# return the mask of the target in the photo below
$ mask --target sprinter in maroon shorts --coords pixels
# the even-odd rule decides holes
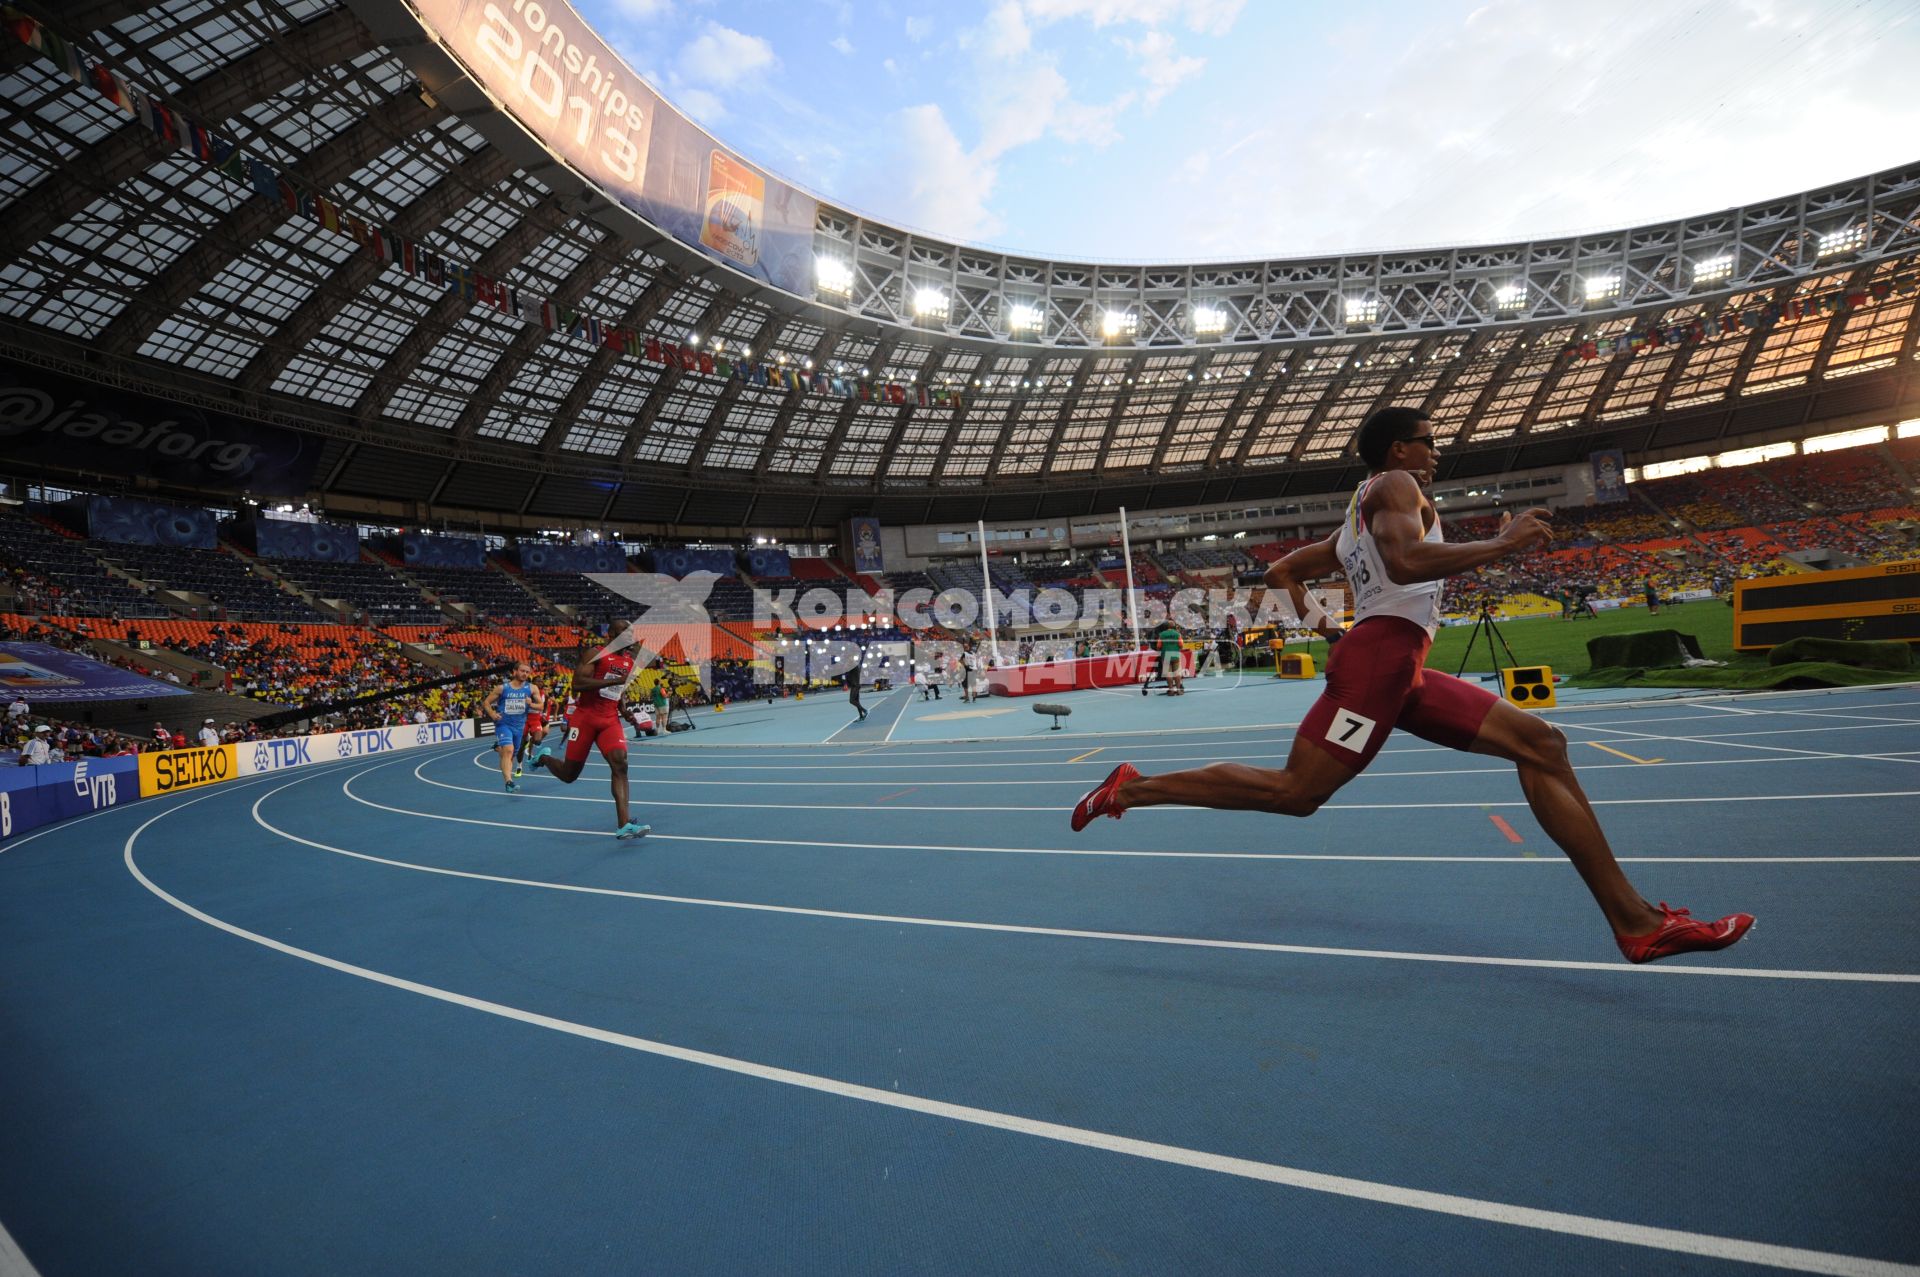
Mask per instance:
[[[1484,541],[1447,546],[1429,495],[1437,457],[1430,417],[1415,408],[1378,409],[1360,428],[1357,447],[1371,473],[1351,499],[1343,525],[1325,540],[1297,550],[1276,563],[1265,576],[1268,587],[1287,590],[1301,616],[1332,636],[1338,627],[1308,596],[1302,583],[1342,570],[1353,593],[1355,623],[1329,655],[1326,689],[1302,721],[1284,770],[1225,763],[1149,777],[1124,763],[1076,805],[1071,822],[1076,832],[1100,815],[1118,818],[1130,807],[1169,804],[1309,816],[1370,763],[1395,727],[1447,747],[1504,758],[1516,763],[1523,792],[1541,826],[1571,860],[1603,913],[1625,958],[1634,963],[1731,946],[1755,921],[1741,912],[1708,923],[1639,896],[1615,858],[1569,761],[1564,735],[1552,725],[1463,680],[1424,667],[1438,620],[1444,578],[1549,542],[1548,510],[1530,509]]]

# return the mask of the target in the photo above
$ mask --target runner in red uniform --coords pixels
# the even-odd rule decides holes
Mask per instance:
[[[1500,757],[1516,763],[1523,792],[1537,820],[1571,860],[1605,916],[1626,959],[1637,964],[1691,951],[1724,949],[1744,936],[1754,918],[1741,912],[1710,923],[1647,901],[1635,891],[1615,858],[1569,761],[1564,734],[1547,722],[1506,703],[1479,686],[1425,667],[1445,578],[1548,542],[1552,536],[1545,509],[1527,510],[1487,541],[1447,546],[1428,494],[1437,458],[1431,419],[1416,408],[1387,408],[1374,412],[1361,427],[1355,443],[1371,474],[1354,495],[1341,528],[1323,541],[1295,551],[1268,570],[1267,585],[1287,590],[1299,614],[1339,641],[1329,657],[1326,690],[1302,720],[1284,770],[1225,763],[1146,778],[1124,763],[1075,807],[1071,826],[1078,831],[1098,815],[1119,817],[1130,807],[1167,804],[1309,816],[1372,761],[1394,727],[1451,748]],[[1353,593],[1356,625],[1343,636],[1302,585],[1342,570]]]
[[[643,837],[651,827],[633,822],[630,817],[627,739],[619,712],[620,701],[635,672],[637,649],[629,645],[621,650],[581,648],[581,658],[574,669],[572,686],[577,702],[568,706],[565,758],[553,758],[551,745],[543,743],[527,761],[532,768],[544,767],[564,783],[571,784],[579,775],[596,745],[610,767],[612,792],[618,825],[615,837],[623,839]],[[623,621],[617,624],[615,642],[630,634],[632,626]]]

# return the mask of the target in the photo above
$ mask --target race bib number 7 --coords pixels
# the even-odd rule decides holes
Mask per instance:
[[[1376,721],[1346,709],[1338,709],[1333,717],[1327,731],[1326,741],[1357,753],[1363,753],[1377,726]]]

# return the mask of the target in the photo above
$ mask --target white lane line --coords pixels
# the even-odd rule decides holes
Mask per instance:
[[[1920,974],[1845,972],[1757,968],[1633,965],[1618,962],[1517,958],[1361,949],[1113,932],[855,912],[681,896],[517,878],[415,863],[337,847],[291,833],[268,822],[258,809],[279,790],[263,793],[251,811],[257,825],[284,839],[327,852],[385,866],[429,874],[509,885],[663,903],[842,920],[1027,935],[1316,956],[1351,957],[1404,961],[1598,971],[1614,974],[1646,973],[1885,983],[1920,983]],[[422,815],[354,796],[350,777],[342,783],[343,793],[364,805],[404,815]],[[452,817],[435,817],[461,823],[499,825],[495,822]]]
[[[1071,806],[1025,806],[970,804],[958,806],[910,805],[875,807],[865,804],[791,804],[670,800],[650,798],[636,801],[647,807],[672,807],[711,810],[718,806],[731,810],[820,811],[858,811],[872,813],[925,812],[959,813],[998,812],[1058,814],[1071,811]],[[1780,801],[1843,800],[1920,796],[1920,790],[1835,793],[1698,796],[1589,800],[1592,806],[1670,805]],[[1531,805],[1524,800],[1385,803],[1324,803],[1320,811],[1341,810],[1345,811],[1527,808]],[[584,795],[544,794],[521,790],[516,798],[597,803],[609,803],[611,799]],[[491,794],[498,792],[436,781],[415,771],[416,777],[428,785],[464,793]],[[1170,805],[1130,809],[1130,814],[1182,814],[1201,809]]]
[[[1726,767],[1792,763],[1803,765],[1810,761],[1907,761],[1907,756],[1920,750],[1889,753],[1855,754],[1816,754],[1809,756],[1692,760],[1657,760],[1616,763],[1580,763],[1577,770],[1582,773],[1610,770],[1687,767]],[[636,786],[718,786],[787,787],[808,789],[846,787],[897,787],[906,782],[904,778],[869,780],[774,780],[755,777],[713,780],[631,777]],[[992,777],[964,780],[914,780],[915,787],[970,787],[1057,786],[1085,790],[1111,772],[1110,767],[1088,772],[1085,776],[1036,780],[1014,780]],[[1392,770],[1372,768],[1358,774],[1354,779],[1393,780],[1410,777],[1489,775],[1515,775],[1512,764],[1498,766]],[[479,771],[498,773],[487,756],[477,756],[472,763]],[[719,763],[703,770],[733,770]],[[593,763],[592,771],[606,771],[604,764]],[[1229,761],[1237,757],[1231,755],[1210,761]],[[1599,748],[1606,748],[1598,742],[1584,742]],[[1155,764],[1180,760],[1153,760]],[[1485,757],[1463,753],[1462,757]]]
[[[630,758],[629,770],[710,770],[724,765],[729,771],[828,771],[841,769],[846,761],[860,754],[837,754],[820,761],[765,763],[706,760],[695,762],[666,762]],[[910,744],[889,753],[889,761],[859,764],[859,769],[948,770],[1031,768],[1069,765],[1073,759],[936,763],[914,761],[932,754],[912,751]],[[1818,732],[1867,731],[1904,727],[1920,730],[1920,720],[1894,720],[1828,727],[1801,726],[1706,735],[1658,735],[1654,739],[1708,744],[1740,741],[1757,736],[1812,734]],[[1156,765],[1175,762],[1260,761],[1284,762],[1280,750],[1233,754],[1211,753],[1148,757],[1142,751],[1153,748],[1172,749],[1190,748],[1186,742],[1157,746],[1141,745],[1127,748],[1128,756]],[[1450,747],[1434,745],[1409,745],[1384,748],[1382,756],[1425,753],[1463,753]],[[1060,752],[1079,745],[1057,749],[1007,749],[940,752],[977,755],[989,752],[995,755]],[[1600,723],[1566,723],[1571,729],[1627,731]],[[1275,738],[1235,743],[1290,745],[1294,737]],[[1863,755],[1831,754],[1837,757],[1882,757],[1878,753]],[[1816,756],[1828,756],[1826,751],[1801,751]],[[789,757],[791,750],[776,756]]]
[[[1269,861],[1566,865],[1570,862],[1559,856],[1531,856],[1216,852],[1065,848],[997,847],[966,845],[837,841],[784,838],[755,838],[664,833],[649,833],[649,842],[685,842],[729,845],[1102,858],[1117,858]],[[1895,864],[1920,863],[1920,855],[1738,856],[1623,856],[1615,857],[1621,863],[1678,864]],[[354,802],[393,814],[494,828],[597,837],[607,836],[603,831],[462,817],[393,806],[362,797],[343,784],[343,794]]]
[[[27,1258],[4,1226],[0,1224],[0,1277],[40,1277],[38,1272]]]
[[[1879,725],[1853,725],[1821,729],[1784,729],[1710,736],[1685,736],[1656,734],[1617,728],[1589,728],[1609,733],[1616,739],[1715,744],[1725,748],[1792,755],[1798,759],[1820,758],[1875,759],[1890,761],[1907,761],[1887,754],[1853,755],[1839,752],[1750,743],[1745,737],[1767,735],[1799,735],[1819,731],[1885,730]],[[1572,728],[1587,728],[1591,725],[1569,724]]]
[[[346,962],[255,933],[207,913],[166,892],[143,873],[134,857],[135,840],[153,821],[149,820],[128,836],[122,858],[131,875],[156,897],[198,922],[287,956],[390,988],[575,1037],[760,1080],[1001,1131],[1299,1189],[1480,1221],[1674,1252],[1845,1277],[1920,1277],[1920,1268],[1887,1261],[1624,1222],[1410,1188],[1213,1153],[857,1084],[621,1033],[470,996]]]

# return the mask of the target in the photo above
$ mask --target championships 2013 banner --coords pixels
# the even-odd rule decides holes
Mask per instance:
[[[647,86],[564,0],[409,0],[411,8],[482,86],[546,147],[624,206],[686,244],[749,275],[797,295],[810,296],[816,200],[724,148]]]
[[[0,700],[23,698],[31,705],[116,700],[138,700],[187,695],[186,689],[150,678],[51,645],[35,643],[0,643]]]

